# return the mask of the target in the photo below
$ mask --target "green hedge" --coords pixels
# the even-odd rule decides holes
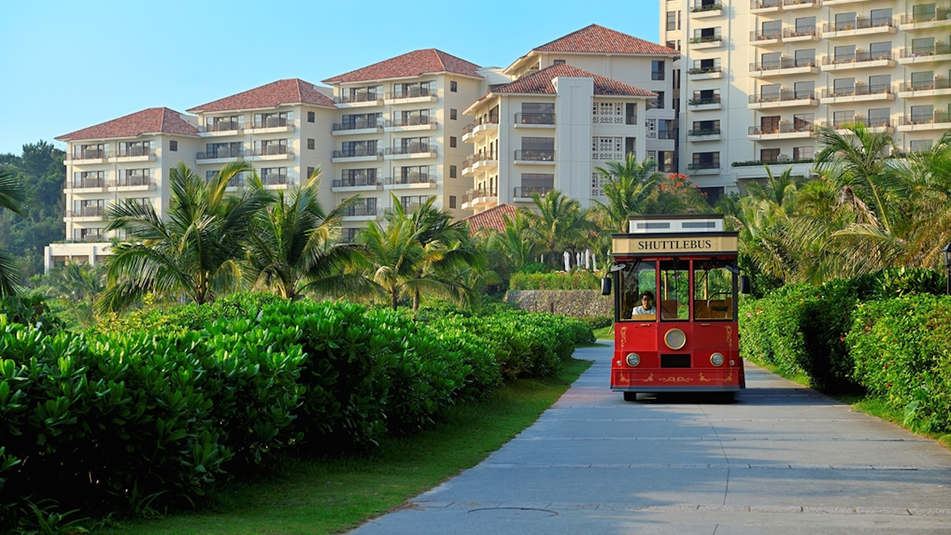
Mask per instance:
[[[859,305],[855,312],[852,327],[846,339],[855,363],[855,378],[872,395],[883,399],[890,409],[904,412],[906,425],[925,432],[951,432],[951,347],[948,342],[951,338],[951,297],[915,296],[869,302]]]
[[[533,273],[515,273],[510,280],[510,290],[591,290],[600,288],[600,280],[595,273],[582,270],[573,270],[569,272]]]
[[[555,372],[577,343],[593,341],[591,329],[578,320],[508,310],[486,318],[448,311],[427,322],[416,322],[406,313],[386,309],[372,310],[352,303],[274,302],[266,298],[246,297],[199,307],[191,305],[167,312],[151,311],[137,315],[142,327],[125,332],[45,333],[34,325],[13,324],[0,314],[0,430],[0,531],[12,527],[26,500],[57,499],[64,509],[78,508],[86,513],[129,510],[197,499],[229,476],[252,472],[272,453],[282,450],[305,454],[373,445],[386,434],[409,433],[429,424],[448,405],[487,396],[506,378],[543,376]]]

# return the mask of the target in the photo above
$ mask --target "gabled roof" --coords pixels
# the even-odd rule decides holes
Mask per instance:
[[[553,82],[554,78],[563,77],[592,78],[594,82],[594,95],[636,96],[651,98],[657,96],[653,92],[642,89],[565,64],[555,64],[521,78],[515,81],[497,88],[490,93],[499,94],[513,93],[518,94],[555,94],[556,92]]]
[[[426,74],[451,73],[474,77],[483,78],[478,72],[479,66],[436,49],[422,49],[411,52],[359,69],[324,80],[323,83],[332,84],[416,77]]]
[[[594,24],[533,49],[534,52],[564,52],[587,53],[634,54],[646,54],[679,55],[679,52],[673,49]]]
[[[54,138],[60,141],[70,141],[92,139],[132,138],[147,134],[171,134],[191,136],[198,136],[198,130],[193,124],[184,119],[182,113],[163,107],[157,107],[144,110],[93,126]]]
[[[307,104],[335,108],[331,98],[317,90],[314,85],[298,78],[280,80],[240,93],[205,104],[188,109],[191,113],[204,113],[226,111],[275,108],[282,105]]]
[[[504,231],[506,227],[505,217],[507,216],[511,219],[514,219],[517,210],[515,206],[503,203],[480,213],[465,217],[463,220],[468,222],[469,225],[470,235],[475,235],[481,228],[488,228],[500,231]]]

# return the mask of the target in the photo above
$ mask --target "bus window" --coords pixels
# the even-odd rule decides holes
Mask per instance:
[[[655,297],[655,312],[656,310],[656,266],[654,261],[645,261],[632,264],[619,272],[619,279],[618,288],[621,300],[620,306],[618,310],[619,319],[623,321],[631,320],[652,321],[656,320],[656,313],[633,315],[634,308],[641,305],[641,295],[645,292],[651,292]]]
[[[723,260],[711,260],[711,261],[695,263],[694,280],[694,320],[733,320],[734,274],[727,269],[728,263]]]
[[[657,296],[657,306],[661,313],[661,320],[689,320],[689,262],[683,261],[670,260],[660,262],[660,290]]]

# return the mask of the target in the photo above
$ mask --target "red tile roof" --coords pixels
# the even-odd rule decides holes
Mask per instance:
[[[417,77],[424,74],[451,73],[474,77],[483,78],[478,72],[479,66],[446,53],[435,49],[424,49],[411,52],[359,69],[324,80],[323,82],[329,84],[347,83],[354,82]]]
[[[679,55],[679,52],[673,49],[594,24],[533,49],[537,52],[564,52],[587,53],[635,54]]]
[[[198,136],[198,131],[196,127],[184,119],[182,113],[163,107],[158,108],[151,108],[80,130],[54,138],[60,141],[68,141],[92,139],[132,138],[146,134],[155,134],[159,133],[192,136]]]
[[[331,98],[317,90],[314,85],[302,80],[294,78],[280,80],[240,93],[205,104],[188,109],[189,112],[197,113],[274,108],[281,105],[298,104],[308,104],[327,107],[335,107]]]
[[[500,231],[504,231],[506,224],[505,216],[513,220],[517,210],[515,206],[508,204],[501,204],[483,212],[466,217],[462,220],[469,222],[470,235],[475,235],[477,231],[483,228],[488,228]]]
[[[655,97],[655,93],[642,89],[565,64],[555,64],[538,71],[495,89],[490,94],[510,93],[527,94],[556,94],[553,79],[560,77],[592,78],[594,82],[594,95],[605,95]]]

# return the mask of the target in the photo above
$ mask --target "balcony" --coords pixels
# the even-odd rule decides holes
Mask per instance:
[[[946,130],[951,128],[951,114],[941,110],[936,110],[931,114],[926,115],[922,114],[909,114],[902,117],[899,123],[898,130],[902,132],[908,132],[938,130]]]
[[[515,113],[515,120],[514,125],[516,128],[521,127],[551,127],[555,125],[555,113],[520,113]]]
[[[797,60],[793,58],[784,57],[777,61],[770,61],[763,63],[750,63],[750,77],[759,78],[805,74],[816,74],[820,71],[813,58],[803,59]]]
[[[944,95],[951,95],[951,84],[948,79],[936,76],[933,80],[921,82],[902,82],[899,86],[898,97],[903,99],[922,98],[931,98]]]
[[[473,210],[479,208],[487,209],[495,206],[499,204],[499,200],[497,192],[479,188],[467,191],[461,198],[461,209],[466,210]]]
[[[89,164],[94,163],[103,163],[103,162],[107,155],[106,151],[101,149],[85,149],[67,156],[66,161],[70,163],[80,163],[80,162]]]
[[[748,109],[762,109],[788,107],[811,106],[818,106],[818,100],[814,91],[797,91],[786,89],[782,89],[778,94],[752,95],[749,98],[749,102]]]
[[[205,125],[198,128],[200,135],[207,137],[208,136],[233,135],[240,134],[242,130],[242,124],[236,121],[218,121],[220,122]]]
[[[778,30],[766,32],[758,31],[750,31],[750,41],[753,46],[765,46],[780,43],[782,38],[782,32]]]
[[[689,99],[687,103],[693,111],[717,110],[721,109],[721,102],[720,95],[717,94],[709,97],[696,97]]]
[[[855,83],[854,87],[843,89],[827,89],[823,90],[820,98],[820,103],[825,104],[833,104],[853,102],[879,101],[886,100],[895,100],[894,88],[890,85],[886,84],[878,84],[870,86],[865,84]]]
[[[293,159],[294,155],[293,150],[286,146],[276,145],[256,148],[252,153],[252,157],[268,160]]]
[[[332,180],[332,191],[369,191],[381,189],[382,186],[375,176],[371,177],[367,175],[358,175],[350,177]]]
[[[370,118],[361,118],[345,123],[334,123],[332,126],[332,135],[368,134],[378,133],[382,132],[382,123],[375,117]]]
[[[141,147],[136,146],[109,152],[109,158],[125,161],[149,161],[154,160],[156,155],[155,150],[147,147]]]
[[[399,147],[390,147],[385,150],[385,156],[392,159],[417,158],[431,158],[437,156],[437,152],[436,147],[426,143],[413,142]]]
[[[384,181],[384,186],[388,188],[397,189],[436,188],[436,175],[432,175],[427,173],[416,173],[409,173],[403,176],[395,177],[387,177]]]
[[[470,176],[476,172],[482,170],[487,170],[496,168],[498,165],[497,155],[493,152],[470,154],[465,160],[463,164],[462,174],[465,176]]]
[[[897,63],[904,64],[914,64],[938,62],[951,61],[951,46],[943,42],[936,42],[933,46],[927,47],[904,48],[900,50],[900,56]]]
[[[748,139],[755,141],[786,139],[804,138],[815,137],[815,132],[813,123],[803,121],[791,123],[787,121],[782,121],[777,125],[766,126],[764,125],[759,127],[753,126],[749,127],[748,132]]]
[[[65,214],[65,220],[74,221],[81,220],[90,221],[103,220],[105,213],[105,207],[97,205],[95,206],[90,206],[82,207],[78,210],[68,210]]]
[[[513,189],[513,197],[516,202],[528,202],[532,201],[532,196],[537,195],[543,198],[551,191],[554,189],[553,186],[520,186]]]
[[[688,141],[695,142],[718,141],[721,139],[721,128],[708,128],[706,129],[700,128],[698,129],[693,129],[688,131],[687,136]]]
[[[690,47],[693,49],[708,49],[721,47],[723,44],[723,39],[722,35],[715,35],[713,36],[702,36],[692,37],[689,42]]]
[[[498,117],[494,118],[490,118],[490,121],[482,124],[471,124],[466,126],[463,130],[462,142],[472,143],[481,138],[486,136],[490,132],[497,132],[499,127],[498,122]]]
[[[902,15],[899,22],[899,29],[906,31],[931,29],[934,28],[951,25],[951,11],[947,8],[937,6],[934,13],[912,14]]]
[[[776,12],[780,11],[783,7],[783,0],[751,0],[750,7],[750,12],[759,14],[763,13]]]
[[[437,127],[437,121],[433,118],[426,116],[409,116],[398,119],[385,121],[384,130],[388,132],[402,131],[435,130]]]
[[[819,32],[817,27],[813,26],[807,26],[809,27],[791,28],[784,28],[782,34],[783,42],[789,43],[790,42],[815,41],[819,41]]]
[[[217,150],[196,153],[196,160],[200,161],[244,158],[246,152],[242,149],[219,149]]]
[[[818,8],[820,4],[820,0],[783,0],[783,9],[789,11],[787,10],[807,9],[814,8]]]
[[[778,176],[787,169],[791,168],[793,176],[812,176],[813,159],[809,158],[797,160],[781,154],[776,160],[763,160],[739,162],[735,162],[731,164],[737,180],[746,180],[767,178],[767,167],[774,176]]]
[[[81,192],[92,193],[106,190],[106,183],[104,179],[100,178],[89,178],[83,179],[81,178],[68,182],[64,188],[64,192],[68,192],[81,193]]]
[[[134,191],[155,189],[156,185],[150,176],[144,175],[133,175],[124,177],[109,185],[110,191]]]
[[[694,5],[690,9],[690,18],[705,18],[721,16],[723,7],[722,3],[709,4],[705,5],[700,2],[694,2]]]
[[[688,171],[694,175],[718,175],[720,172],[720,164],[718,160],[705,162],[695,162],[688,164]]]
[[[350,208],[343,214],[342,219],[346,221],[367,221],[379,219],[379,215],[380,213],[375,206],[358,205]]]
[[[293,120],[289,120],[283,117],[267,117],[255,119],[250,125],[245,128],[249,130],[264,130],[268,132],[289,132],[294,130]]]
[[[555,151],[552,149],[516,149],[514,153],[515,164],[553,164],[555,157]]]
[[[338,108],[345,108],[366,107],[379,106],[383,104],[383,98],[379,93],[368,91],[359,91],[346,95],[335,96],[333,99]]]
[[[384,97],[384,104],[422,103],[427,102],[437,102],[437,91],[422,87],[414,87],[403,91],[393,92],[387,92]]]
[[[870,18],[857,16],[854,23],[839,23],[825,24],[823,27],[822,37],[825,39],[833,39],[857,36],[869,35],[892,34],[898,33],[894,18],[882,17]],[[822,5],[829,5],[828,0]]]
[[[332,163],[343,162],[378,161],[382,159],[384,153],[373,148],[360,147],[344,150],[334,150],[332,154]]]
[[[886,51],[873,54],[867,51],[861,50],[856,50],[854,54],[850,54],[841,56],[823,56],[821,70],[824,71],[835,71],[865,68],[894,67],[896,64],[891,51]]]
[[[717,79],[722,78],[722,67],[718,66],[713,67],[695,67],[688,70],[687,73],[690,80]]]

